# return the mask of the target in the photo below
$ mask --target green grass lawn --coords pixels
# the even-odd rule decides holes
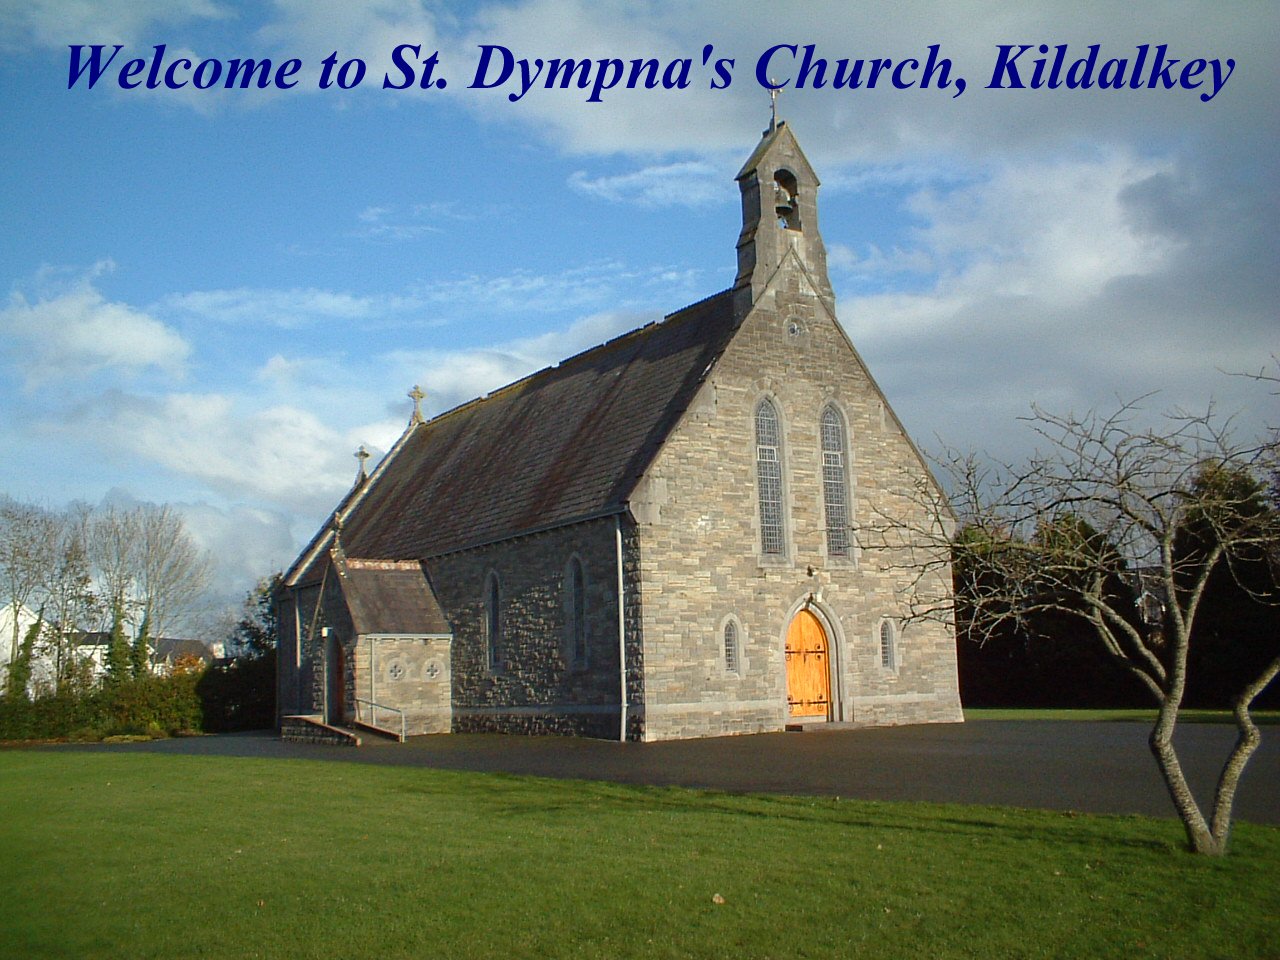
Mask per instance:
[[[1241,824],[1229,857],[1212,861],[1183,853],[1176,821],[978,808],[751,796],[325,762],[182,757],[57,749],[0,751],[0,955],[7,957],[260,957],[299,958],[634,957],[1117,958],[1276,957],[1280,896],[1280,829]]]

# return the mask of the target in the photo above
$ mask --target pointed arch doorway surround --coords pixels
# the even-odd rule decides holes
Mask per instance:
[[[828,719],[831,715],[830,643],[823,625],[813,613],[806,609],[800,609],[795,615],[788,628],[785,646],[788,710],[789,718]]]

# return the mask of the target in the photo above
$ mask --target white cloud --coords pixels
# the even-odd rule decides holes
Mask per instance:
[[[932,254],[920,248],[908,249],[896,246],[886,251],[875,244],[868,244],[861,255],[845,243],[834,243],[827,247],[829,268],[832,272],[843,271],[859,278],[880,280],[902,274],[924,275],[934,272],[936,263]]]
[[[1118,153],[1100,159],[1023,163],[1001,167],[987,182],[942,194],[927,190],[916,195],[909,204],[911,211],[930,225],[922,231],[923,244],[945,263],[944,272],[957,277],[957,285],[989,295],[1033,296],[1051,303],[1075,302],[1096,295],[1106,284],[1123,276],[1147,275],[1163,267],[1174,249],[1168,236],[1151,232],[1136,223],[1123,198],[1126,190],[1152,177],[1169,173],[1169,162],[1142,160]]]
[[[370,206],[357,215],[359,224],[352,234],[357,238],[374,241],[395,243],[413,240],[428,234],[443,232],[442,222],[455,223],[473,219],[473,214],[467,212],[461,203],[452,200],[427,203],[413,203],[391,207],[383,206]]]
[[[538,370],[604,342],[657,317],[653,315],[619,312],[603,312],[582,317],[566,328],[531,337],[516,339],[484,348],[453,350],[398,350],[383,357],[384,381],[418,383],[427,391],[426,411],[433,415],[492,391]]]
[[[840,314],[853,339],[911,427],[927,423],[950,444],[972,449],[996,447],[1007,455],[1028,438],[1011,435],[1012,422],[1034,401],[1053,409],[1089,409],[1159,390],[1162,399],[1152,409],[1180,404],[1197,409],[1212,395],[1234,401],[1245,392],[1215,371],[1255,369],[1267,356],[1266,295],[1242,256],[1231,280],[1204,264],[1233,256],[1240,232],[1260,244],[1259,233],[1275,233],[1268,210],[1236,210],[1229,224],[1187,210],[1210,204],[1214,194],[1187,183],[1184,170],[1171,160],[1142,158],[1116,151],[1085,159],[1011,163],[994,169],[986,180],[946,192],[920,190],[908,203],[923,225],[910,233],[913,244],[886,256],[838,249],[833,261],[840,271],[878,270],[883,292],[841,297]],[[933,264],[933,273],[910,278],[920,289],[896,289],[897,270],[903,264]]]
[[[647,207],[672,206],[696,206],[723,202],[725,197],[725,172],[704,161],[686,161],[646,167],[624,174],[591,177],[584,171],[575,171],[569,178],[570,187],[588,196],[612,202],[633,203]]]
[[[475,274],[442,278],[412,284],[402,293],[363,295],[317,288],[240,288],[189,292],[167,296],[155,306],[162,314],[215,323],[284,329],[319,328],[358,321],[364,330],[408,323],[420,328],[509,314],[579,313],[602,307],[633,307],[637,301],[647,301],[652,288],[661,287],[678,307],[680,296],[697,297],[698,270],[661,265],[633,268],[615,261],[597,261],[547,272],[520,269],[496,275]]]
[[[594,310],[643,308],[653,301],[649,291],[656,286],[664,291],[664,303],[674,301],[681,306],[680,297],[695,297],[702,293],[695,288],[699,271],[661,266],[632,267],[616,261],[598,261],[567,267],[554,273],[518,270],[496,275],[473,275],[421,284],[411,289],[410,296],[431,308],[435,314],[449,318],[471,319],[477,316],[491,318],[496,314],[514,314],[581,313]]]
[[[153,368],[174,377],[183,376],[191,349],[189,344],[175,331],[153,317],[126,304],[108,301],[94,285],[95,280],[114,266],[105,260],[84,274],[69,281],[48,269],[36,277],[34,301],[17,289],[11,294],[8,305],[0,313],[0,344],[4,344],[11,362],[21,370],[30,387],[64,379],[80,379],[108,369],[132,375]]]
[[[1167,175],[1172,166],[1166,161],[1141,160],[1117,152],[1099,159],[1010,164],[997,169],[984,181],[945,192],[925,189],[908,198],[907,208],[922,225],[909,233],[914,243],[885,253],[872,246],[862,255],[845,245],[833,244],[832,265],[838,269],[889,279],[896,273],[934,274],[933,288],[917,293],[888,292],[861,297],[846,305],[852,323],[872,313],[895,316],[894,336],[906,329],[934,331],[948,317],[961,317],[973,303],[1031,298],[1041,310],[1082,304],[1098,297],[1112,284],[1127,278],[1151,276],[1166,268],[1181,246],[1175,238],[1144,225],[1127,199],[1128,192],[1153,178]]]
[[[174,26],[197,21],[223,20],[235,15],[227,5],[209,0],[130,0],[124,3],[100,2],[96,0],[24,0],[0,9],[0,25],[8,34],[23,34],[35,43],[56,49],[65,49],[68,43],[137,44],[155,25]]]
[[[166,297],[161,306],[165,309],[189,314],[204,320],[232,324],[247,324],[292,329],[325,322],[375,319],[402,312],[417,305],[411,300],[391,295],[367,297],[316,288],[272,289],[236,288],[221,290],[198,291]]]
[[[97,444],[117,455],[132,455],[175,474],[194,479],[227,496],[313,510],[342,494],[345,469],[339,469],[356,445],[338,427],[325,424],[312,412],[286,406],[256,406],[251,395],[242,397],[213,393],[173,393],[154,398],[113,392],[78,412],[77,424],[67,430],[86,430]]]
[[[356,92],[371,91],[383,97],[412,95],[411,91],[382,91],[382,77],[389,71],[398,77],[391,64],[390,53],[401,44],[421,45],[424,56],[438,49],[440,44],[436,26],[437,13],[421,0],[274,0],[274,17],[257,31],[256,40],[283,55],[300,57],[305,64],[297,91],[317,91],[320,60],[336,51],[341,61],[358,58],[367,64],[366,78]],[[323,92],[328,97],[342,96],[335,87]]]
[[[258,508],[241,503],[218,504],[202,501],[175,504],[195,542],[215,560],[212,593],[231,601],[239,600],[261,579],[287,566],[296,554],[300,541],[305,542],[315,531],[283,511]]]

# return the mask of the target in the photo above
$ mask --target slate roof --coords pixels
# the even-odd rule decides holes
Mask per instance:
[[[421,565],[414,561],[373,561],[348,558],[338,561],[337,568],[342,591],[357,634],[450,634],[452,630],[447,622]]]
[[[411,428],[366,483],[340,506],[342,551],[350,558],[422,559],[620,510],[737,328],[730,289],[668,316]],[[298,561],[308,567],[285,579],[293,584],[319,578],[318,551],[330,538],[323,531]]]

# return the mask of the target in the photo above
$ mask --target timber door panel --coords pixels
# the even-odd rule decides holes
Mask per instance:
[[[796,615],[788,629],[785,649],[789,714],[793,717],[828,717],[830,712],[830,683],[828,643],[825,631],[815,616],[806,610],[801,610]]]

